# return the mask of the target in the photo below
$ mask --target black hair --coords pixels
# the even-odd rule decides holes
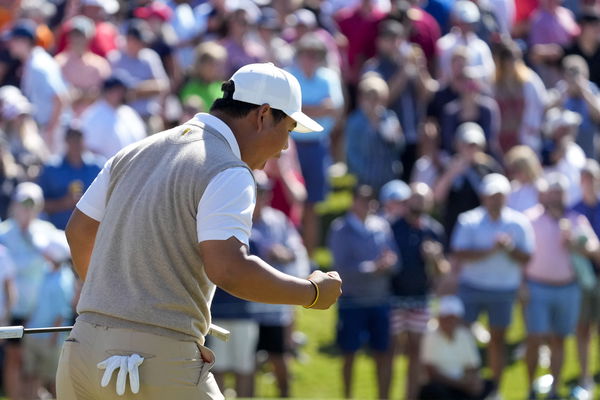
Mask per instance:
[[[242,118],[248,115],[252,111],[260,107],[260,105],[253,104],[233,99],[233,94],[235,90],[235,84],[233,80],[228,81],[223,83],[221,89],[224,93],[222,98],[216,99],[210,109],[211,112],[217,111],[225,114],[233,118]],[[279,109],[271,108],[271,112],[276,123],[278,123],[286,117],[285,113]]]

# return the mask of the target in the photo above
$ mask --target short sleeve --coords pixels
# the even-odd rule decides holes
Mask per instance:
[[[470,240],[470,231],[469,226],[466,222],[463,215],[461,219],[460,215],[451,240],[451,247],[453,251],[458,251],[470,248],[471,246],[472,240]]]
[[[516,247],[520,250],[528,254],[532,254],[534,250],[534,244],[535,242],[533,229],[530,223],[527,218],[523,218],[519,224],[519,228],[515,242]]]
[[[477,346],[475,341],[469,330],[463,327],[459,327],[456,333],[460,338],[461,347],[460,347],[463,351],[463,358],[464,368],[478,368],[481,364],[481,360],[479,355]]]
[[[252,217],[256,200],[256,192],[253,177],[248,169],[241,167],[226,169],[215,176],[207,186],[199,203],[196,222],[198,242],[210,240],[226,240],[233,236],[248,246],[252,223]]]
[[[103,168],[79,201],[76,206],[78,209],[89,217],[97,221],[101,221],[104,215],[106,204],[106,197],[108,190],[110,179],[110,170],[114,157],[106,162]]]

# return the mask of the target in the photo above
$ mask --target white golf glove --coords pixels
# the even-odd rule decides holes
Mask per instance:
[[[98,368],[105,371],[101,381],[101,386],[106,387],[109,383],[115,370],[119,368],[116,385],[116,392],[119,396],[124,395],[127,377],[128,373],[131,391],[135,394],[138,394],[140,385],[138,368],[143,362],[144,358],[135,353],[129,356],[123,355],[114,355],[97,364]]]

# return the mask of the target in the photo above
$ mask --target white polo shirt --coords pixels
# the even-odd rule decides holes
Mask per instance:
[[[243,243],[248,245],[252,224],[252,216],[256,200],[255,184],[252,175],[246,168],[237,167],[224,170],[215,176],[207,186],[202,197],[199,202],[196,218],[196,223],[198,242],[210,240],[226,240],[233,236]],[[101,221],[105,212],[106,199],[110,178],[111,158],[106,163],[102,170],[77,204],[79,210],[94,220]],[[227,141],[235,155],[241,159],[241,153],[235,137],[231,130],[223,121],[216,117],[205,113],[200,113],[193,118],[217,130]]]

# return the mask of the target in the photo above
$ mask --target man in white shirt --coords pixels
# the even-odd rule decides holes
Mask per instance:
[[[491,382],[484,381],[480,376],[481,361],[475,340],[472,336],[468,328],[461,324],[461,319],[464,314],[464,307],[460,299],[454,296],[445,296],[439,299],[438,310],[438,326],[426,333],[422,346],[422,360],[429,376],[427,384],[422,387],[419,399],[465,400],[484,399],[491,392],[492,386]]]
[[[102,97],[86,110],[80,119],[80,128],[84,135],[85,146],[90,151],[107,159],[113,156],[120,150],[128,145],[146,137],[146,131],[144,123],[136,111],[124,103],[127,89],[125,81],[117,76],[111,76],[103,82]]]
[[[453,27],[450,32],[439,39],[437,43],[438,55],[439,55],[438,76],[442,83],[448,83],[450,78],[449,74],[451,70],[451,61],[454,50],[457,46],[463,46],[469,50],[468,53],[467,66],[478,68],[480,76],[489,84],[493,81],[495,74],[495,66],[491,51],[489,47],[483,40],[479,38],[475,32],[476,25],[480,20],[480,13],[476,4],[470,1],[464,0],[459,0],[454,4],[451,16],[453,21]]]
[[[247,300],[267,303],[301,305],[310,308],[327,309],[341,294],[341,280],[337,273],[315,271],[306,279],[296,278],[278,271],[258,257],[249,255],[248,244],[256,195],[251,169],[262,169],[268,159],[279,155],[287,146],[289,131],[321,131],[321,126],[301,111],[301,90],[298,81],[290,74],[270,63],[245,65],[223,84],[224,97],[214,102],[210,114],[199,114],[181,126],[156,134],[126,148],[111,159],[79,202],[66,229],[76,272],[85,282],[77,309],[79,316],[70,336],[65,343],[57,375],[57,392],[60,399],[118,399],[124,393],[128,372],[131,392],[140,394],[139,398],[224,399],[210,371],[215,355],[203,345],[210,323],[210,305],[216,284],[227,292]],[[108,385],[115,369],[120,369],[116,393]],[[105,372],[100,386],[96,365]]]

